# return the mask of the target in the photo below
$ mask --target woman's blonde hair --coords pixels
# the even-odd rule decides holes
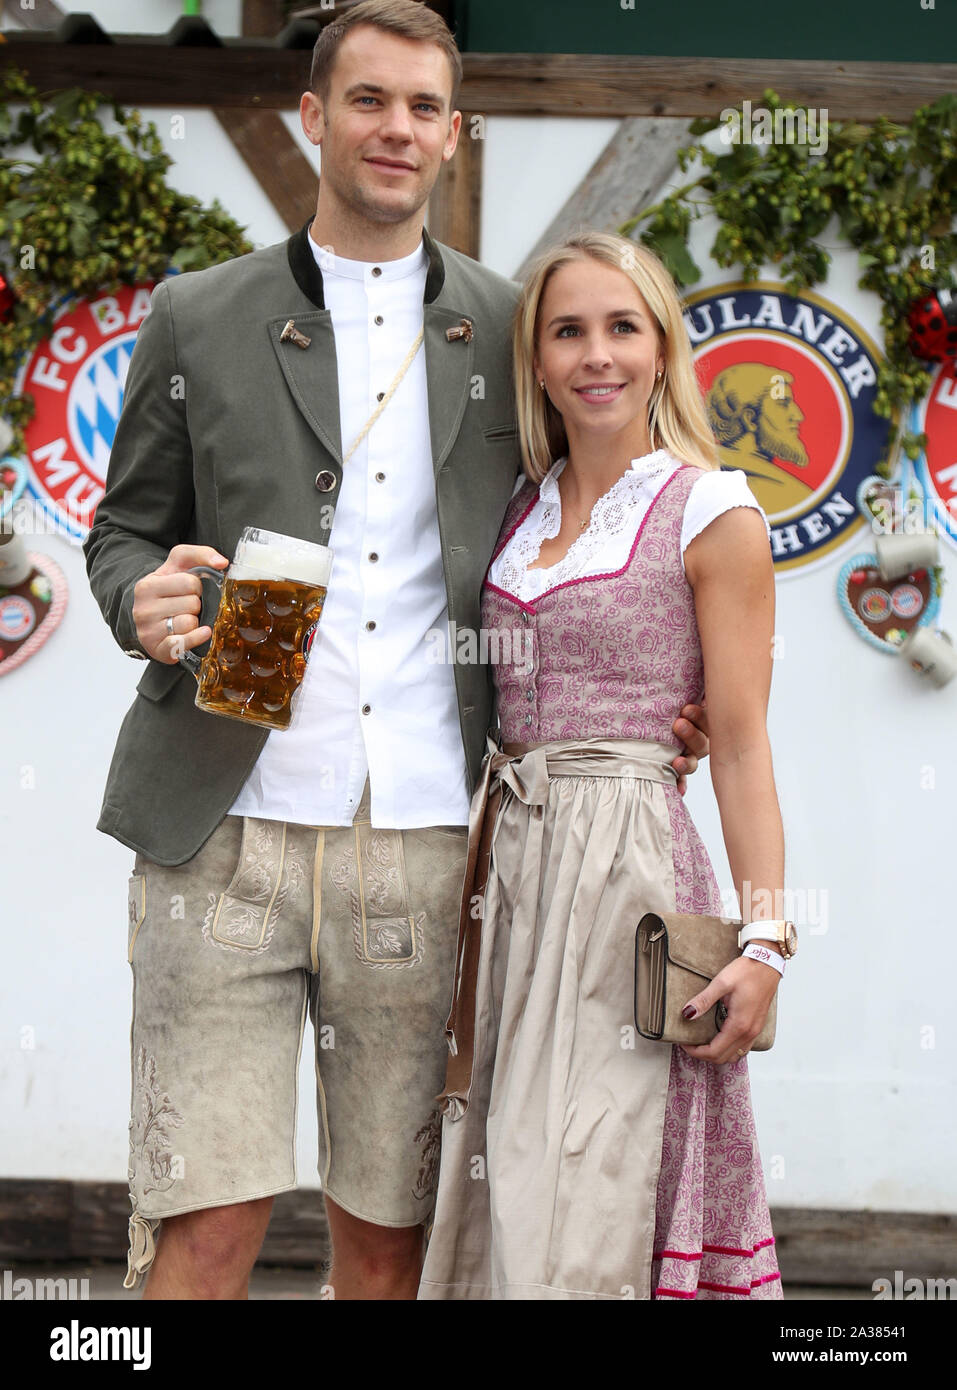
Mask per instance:
[[[527,476],[539,484],[557,458],[567,453],[568,442],[561,416],[538,385],[533,365],[538,337],[540,308],[545,289],[552,275],[564,266],[589,257],[623,272],[635,285],[655,320],[664,364],[661,377],[656,380],[649,401],[648,424],[651,450],[665,449],[680,460],[711,470],[719,467],[716,444],[707,420],[676,285],[660,260],[645,246],[611,234],[588,230],[545,252],[533,267],[527,279],[514,316],[513,341],[516,399],[521,450]]]

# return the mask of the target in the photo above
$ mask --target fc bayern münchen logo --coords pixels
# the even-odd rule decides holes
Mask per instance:
[[[719,444],[722,467],[742,469],[771,526],[772,557],[778,572],[805,570],[843,545],[865,523],[855,501],[859,483],[873,472],[887,439],[888,423],[873,413],[879,356],[874,343],[848,315],[831,303],[807,291],[795,296],[778,283],[731,283],[688,296],[685,317],[710,424]]]
[[[957,378],[952,364],[944,363],[935,371],[930,390],[915,421],[918,432],[925,432],[928,440],[926,452],[918,461],[915,473],[926,491],[928,518],[935,523],[939,533],[957,547]]]
[[[120,287],[89,300],[67,299],[56,313],[54,331],[32,351],[17,376],[16,393],[34,397],[36,413],[25,429],[29,490],[56,530],[82,540],[89,530],[97,504],[103,495],[108,461],[122,405],[126,378],[137,330],[150,309],[151,284]]]

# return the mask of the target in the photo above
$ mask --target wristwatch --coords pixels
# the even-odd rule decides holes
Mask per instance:
[[[774,942],[780,946],[785,959],[789,959],[797,953],[797,933],[793,922],[782,920],[752,922],[743,926],[738,935],[738,945],[740,950],[751,941],[757,940]]]

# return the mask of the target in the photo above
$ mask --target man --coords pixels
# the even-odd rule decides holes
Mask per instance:
[[[286,243],[159,285],[135,346],[107,482],[85,550],[93,591],[120,645],[151,659],[119,737],[98,826],[138,851],[130,886],[130,957],[134,978],[130,1288],[149,1269],[145,1298],[243,1298],[276,1192],[295,1186],[296,1082],[306,1003],[316,1029],[321,1171],[334,1254],[329,1282],[336,1298],[415,1298],[433,1192],[441,1090],[468,809],[492,713],[487,667],[434,662],[428,633],[449,623],[478,631],[481,584],[519,467],[507,345],[516,287],[423,234],[426,199],[458,139],[460,59],[444,23],[413,0],[366,0],[320,35],[300,112],[304,130],[323,153],[316,217]],[[309,657],[296,728],[272,735],[194,708],[195,685],[174,656],[208,641],[195,565],[225,566],[244,525],[331,543],[335,557],[329,595]],[[701,754],[707,741],[682,725],[690,749]],[[675,766],[693,771],[693,752]]]
[[[810,496],[814,489],[806,482],[780,466],[778,459],[801,469],[808,466],[809,456],[798,430],[805,417],[794,397],[792,375],[760,363],[737,363],[718,374],[706,398],[709,422],[721,449],[724,464],[743,470],[757,500],[769,516],[780,515]]]

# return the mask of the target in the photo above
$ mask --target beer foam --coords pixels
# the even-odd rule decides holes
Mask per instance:
[[[332,553],[327,547],[313,546],[307,551],[298,551],[256,542],[247,542],[238,548],[235,563],[230,567],[229,578],[247,580],[262,578],[286,579],[323,587],[327,587],[332,563]]]

